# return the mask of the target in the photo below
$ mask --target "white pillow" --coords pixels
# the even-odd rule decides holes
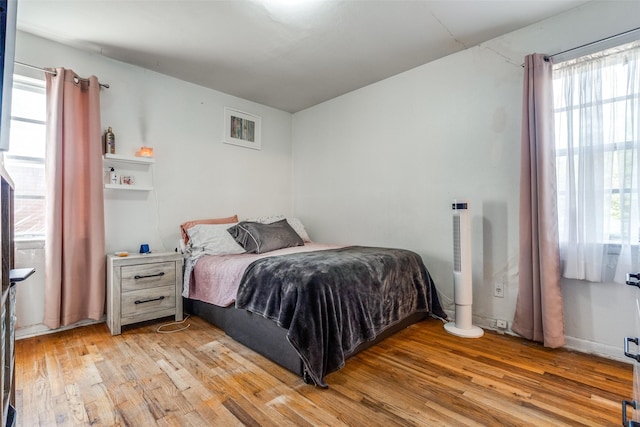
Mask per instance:
[[[311,242],[311,240],[303,224],[298,218],[292,217],[287,217],[286,219],[289,224],[294,230],[300,236],[304,242]]]
[[[246,252],[234,239],[227,230],[238,223],[230,223],[228,224],[202,224],[196,225],[188,229],[189,241],[188,246],[191,252],[205,252],[212,255],[237,254]]]
[[[273,215],[271,216],[265,216],[248,219],[246,221],[263,223],[264,224],[269,224],[286,218],[285,217],[284,215]]]
[[[297,218],[293,217],[286,217],[283,215],[276,215],[272,216],[265,216],[246,220],[248,221],[257,222],[265,224],[270,224],[274,222],[279,221],[286,218],[288,223],[301,238],[305,242],[312,242],[304,226],[301,221]]]

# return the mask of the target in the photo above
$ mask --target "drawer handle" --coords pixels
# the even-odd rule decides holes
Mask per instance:
[[[159,296],[161,297],[151,299],[143,300],[137,300],[133,303],[137,304],[135,305],[140,304],[155,301],[165,300],[165,296]]]
[[[629,406],[634,409],[637,409],[637,403],[634,399],[633,401],[623,400],[622,403],[622,423],[625,427],[633,425],[634,422],[632,421],[628,423],[627,420],[627,406]]]
[[[626,284],[632,286],[636,286],[640,288],[640,273],[628,273],[626,276]]]
[[[160,272],[160,273],[148,275],[136,275],[135,274],[134,279],[141,279],[155,277],[160,277],[164,275],[165,274],[164,272]]]
[[[640,354],[632,354],[629,349],[629,343],[631,342],[637,345],[639,344],[639,341],[637,337],[632,338],[630,337],[625,337],[624,346],[624,355],[627,357],[634,359],[639,362],[640,362]]]

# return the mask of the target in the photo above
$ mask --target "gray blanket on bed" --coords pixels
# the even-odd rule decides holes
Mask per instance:
[[[287,338],[300,356],[305,366],[305,373],[317,386],[326,387],[324,376],[344,366],[344,361],[359,344],[373,339],[387,328],[415,312],[429,312],[441,317],[446,317],[441,308],[433,282],[419,255],[407,250],[352,246],[343,248],[262,258],[252,263],[245,272],[238,290],[236,306],[276,321],[278,325],[288,330]]]

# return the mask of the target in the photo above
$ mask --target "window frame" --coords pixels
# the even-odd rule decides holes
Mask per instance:
[[[20,90],[34,92],[44,96],[46,91],[46,81],[32,78],[18,74],[14,74],[13,85],[14,91],[17,87]],[[44,169],[46,158],[46,153],[42,152],[42,157],[11,155],[11,147],[8,152],[3,152],[3,161],[6,167],[11,167],[11,163],[14,161],[40,166]],[[43,228],[47,225],[42,223],[43,229],[43,233],[20,234],[16,233],[14,238],[19,246],[25,248],[34,245],[40,247],[44,241],[46,232]],[[17,122],[26,123],[44,127],[46,133],[46,120],[37,120],[30,118],[19,116],[15,116],[12,111],[10,119],[12,123]],[[23,194],[17,188],[13,196],[17,200],[46,200],[46,189],[44,194]]]

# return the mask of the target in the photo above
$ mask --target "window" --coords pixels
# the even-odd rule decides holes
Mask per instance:
[[[10,151],[4,154],[4,165],[15,183],[15,205],[14,212],[16,240],[25,240],[44,239],[45,233],[45,180],[44,171],[46,136],[46,105],[45,82],[15,75],[12,96]]]
[[[623,281],[625,273],[638,268],[638,243],[640,239],[640,201],[639,196],[640,175],[638,150],[640,142],[640,42],[630,44],[558,64],[554,66],[554,87],[556,162],[560,245],[565,277],[598,281]]]

